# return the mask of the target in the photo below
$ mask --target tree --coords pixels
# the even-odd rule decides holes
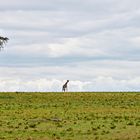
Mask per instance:
[[[0,51],[2,47],[3,49],[3,45],[7,43],[9,39],[10,38],[0,36]]]

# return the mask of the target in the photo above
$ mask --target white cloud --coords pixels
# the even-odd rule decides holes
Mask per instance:
[[[97,90],[138,90],[139,77],[140,59],[139,52],[140,54],[139,43],[140,31],[139,27],[140,13],[139,7],[140,1],[136,0],[94,0],[67,0],[42,0],[41,2],[38,0],[32,1],[6,0],[1,2],[0,9],[0,30],[2,36],[8,36],[10,39],[4,50],[0,53],[0,75],[3,84],[1,86],[0,90],[5,90],[9,87],[7,90],[20,90],[18,89],[29,91],[59,90],[62,84],[64,79],[68,79],[71,81],[70,86],[72,91]]]
[[[90,81],[84,81],[86,82],[78,81],[70,81],[69,85],[68,86],[68,90],[73,92],[74,91],[138,91],[140,90],[139,86],[140,82],[140,77],[134,78],[136,79],[122,80],[116,80],[111,77],[96,77],[94,80]],[[0,79],[1,84],[0,87],[0,91],[22,91],[36,91],[42,92],[40,91],[46,92],[50,91],[61,92],[62,90],[62,85],[66,82],[64,80],[62,81],[54,79],[50,80],[44,79],[33,80],[29,80],[13,79]]]
[[[136,37],[131,38],[132,43],[137,46],[139,46],[140,44],[140,36],[136,36]]]

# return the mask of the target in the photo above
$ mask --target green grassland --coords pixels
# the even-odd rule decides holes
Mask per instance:
[[[0,140],[64,140],[140,140],[140,93],[124,92],[104,93],[98,92],[88,93],[82,92],[84,93],[69,93],[22,93],[18,92],[16,93],[0,93]]]

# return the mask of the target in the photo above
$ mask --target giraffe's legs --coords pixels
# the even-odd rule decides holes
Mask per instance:
[[[63,92],[65,92],[65,88],[63,86],[62,91]]]
[[[68,88],[66,86],[66,92],[68,92]]]

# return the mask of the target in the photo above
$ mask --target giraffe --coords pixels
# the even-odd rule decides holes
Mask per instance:
[[[62,93],[64,90],[64,92],[68,91],[67,85],[69,81],[68,79],[66,82],[62,87]]]

